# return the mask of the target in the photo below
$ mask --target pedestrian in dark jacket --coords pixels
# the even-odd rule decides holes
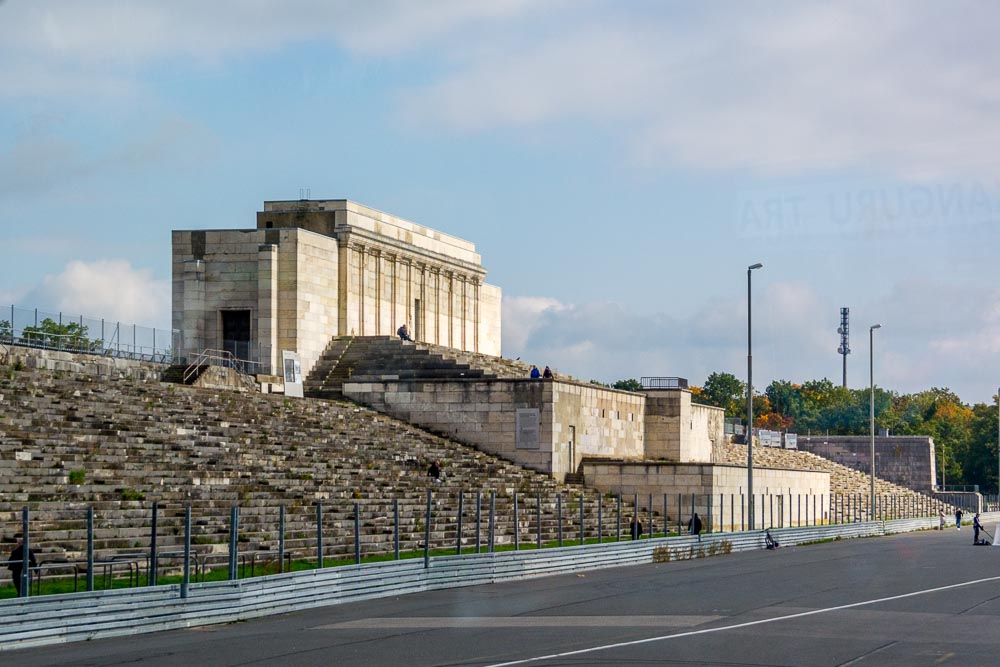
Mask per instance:
[[[18,545],[11,553],[8,559],[8,568],[12,574],[13,584],[18,596],[21,594],[22,576],[23,572],[24,556],[23,535],[19,533],[15,537],[18,541]],[[29,548],[28,555],[29,567],[36,567],[38,565],[34,551]],[[29,570],[29,585],[30,583],[30,568]]]
[[[698,540],[700,541],[700,534],[702,530],[702,522],[698,514],[694,513],[690,520],[689,518],[688,527],[690,534],[698,536]]]
[[[632,540],[638,540],[643,533],[643,526],[641,522],[634,515],[630,522],[630,532]]]
[[[982,525],[980,521],[980,514],[976,512],[973,523],[974,535],[974,545],[979,545],[980,541],[979,535],[982,528]]]
[[[956,526],[957,530],[960,530],[962,521],[963,511],[959,508],[957,508],[955,514]]]

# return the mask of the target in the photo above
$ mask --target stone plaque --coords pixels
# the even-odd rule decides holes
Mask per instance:
[[[536,408],[518,408],[516,415],[516,449],[539,449],[539,419],[540,411]]]

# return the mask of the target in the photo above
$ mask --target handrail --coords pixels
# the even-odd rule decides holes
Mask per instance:
[[[238,375],[240,380],[247,389],[253,391],[257,390],[256,384],[247,372],[245,362],[226,350],[216,349],[206,349],[197,354],[192,362],[186,368],[182,379],[185,384],[197,373],[199,368],[203,365],[215,365],[232,368]],[[213,361],[220,362],[214,364]]]

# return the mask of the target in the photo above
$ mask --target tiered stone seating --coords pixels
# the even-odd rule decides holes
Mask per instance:
[[[866,473],[850,468],[809,452],[760,446],[755,443],[753,453],[754,465],[759,467],[825,471],[830,473],[830,485],[831,493],[860,498],[859,507],[866,513],[869,505],[871,486],[871,477]],[[877,496],[892,496],[897,507],[902,507],[907,503],[927,503],[928,496],[876,477],[875,482]],[[719,450],[723,459],[719,462],[746,466],[747,452],[745,445],[725,444]],[[933,500],[934,512],[939,508],[949,513],[955,510],[952,506]],[[837,516],[836,520],[846,520],[850,517]]]
[[[531,365],[517,360],[469,352],[421,342],[403,342],[398,337],[380,336],[333,338],[305,382],[307,395],[319,397],[340,397],[342,384],[348,377],[359,380],[374,379],[465,379],[528,378]],[[557,378],[580,382],[571,376],[556,373]]]
[[[509,542],[514,531],[511,519],[512,493],[522,493],[521,533],[523,541],[535,540],[535,493],[543,494],[543,539],[556,539],[555,494],[563,494],[565,537],[578,535],[579,510],[573,508],[583,488],[556,484],[550,478],[350,403],[201,389],[166,383],[100,379],[85,375],[4,368],[0,377],[0,532],[6,539],[19,529],[19,510],[25,503],[32,509],[34,543],[46,558],[78,558],[84,553],[86,505],[93,505],[97,516],[96,544],[99,556],[148,548],[152,500],[160,503],[158,530],[161,551],[176,549],[181,542],[183,506],[190,503],[195,520],[194,541],[199,550],[226,550],[230,505],[241,506],[241,549],[276,549],[278,507],[287,506],[286,547],[303,555],[314,548],[316,502],[324,505],[324,544],[329,555],[352,555],[354,503],[360,506],[366,554],[392,550],[392,500],[399,500],[402,549],[413,548],[421,541],[427,488],[433,489],[435,518],[431,544],[435,547],[455,545],[459,494],[464,494],[464,538],[474,538],[475,492],[483,493],[482,535],[485,540],[489,492],[497,493],[497,542]],[[586,531],[596,534],[596,495],[592,491],[585,496]],[[427,465],[434,459],[442,460],[445,481],[435,485],[426,476]],[[614,529],[610,514],[605,512],[605,534]]]

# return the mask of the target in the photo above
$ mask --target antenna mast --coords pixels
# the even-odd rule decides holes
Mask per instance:
[[[851,352],[849,345],[849,307],[843,307],[840,309],[841,317],[841,324],[837,331],[841,337],[841,342],[837,352],[843,356],[843,387],[847,388],[847,357]]]

